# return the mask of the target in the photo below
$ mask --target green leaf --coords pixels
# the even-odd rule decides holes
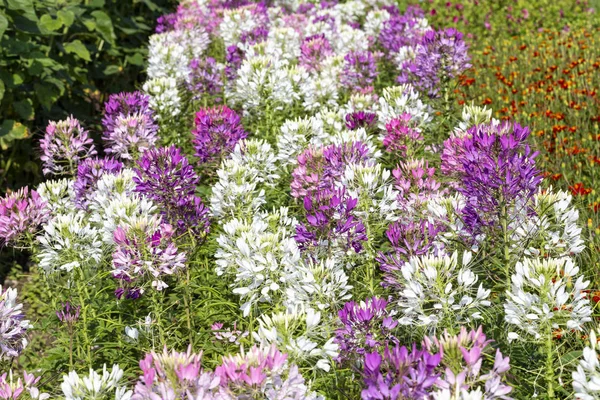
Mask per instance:
[[[107,75],[111,75],[117,73],[118,73],[121,71],[121,67],[117,65],[108,65],[104,70],[104,74]]]
[[[66,27],[70,27],[73,23],[75,18],[75,15],[72,11],[68,10],[60,10],[57,12],[57,16]]]
[[[95,8],[100,8],[104,7],[105,4],[105,0],[91,0],[89,4],[90,7]]]
[[[110,18],[105,12],[98,10],[91,12],[91,15],[95,18],[96,22],[96,29],[103,37],[108,43],[114,44],[114,36],[115,38],[112,22]]]
[[[86,19],[82,21],[84,22],[83,23],[89,31],[91,31],[95,30],[97,25],[95,21],[92,19]]]
[[[79,40],[75,40],[64,45],[65,51],[70,54],[75,54],[86,61],[91,61],[91,57],[89,52],[83,43]]]
[[[1,79],[0,82],[0,102],[3,99],[5,91],[5,86],[3,81]]]
[[[55,103],[59,96],[56,89],[53,85],[49,85],[41,83],[34,83],[34,89],[38,100],[46,110],[50,110],[53,104]]]
[[[141,53],[137,53],[133,55],[131,55],[126,57],[127,62],[133,65],[139,66],[143,66],[145,62],[145,60]]]
[[[33,2],[33,0],[8,0],[8,8],[12,10],[18,10],[22,11],[26,13],[31,13],[35,14]]]
[[[2,37],[8,26],[8,21],[4,15],[0,14],[0,38]]]
[[[5,120],[0,127],[0,146],[4,151],[10,147],[10,142],[16,140],[25,139],[29,137],[29,131],[26,126],[20,123],[13,120]]]
[[[44,32],[44,31],[51,32],[55,31],[61,28],[63,25],[62,21],[59,19],[54,19],[51,15],[47,14],[43,14],[38,23],[38,27]]]
[[[23,120],[32,120],[34,116],[34,112],[33,105],[31,99],[23,99],[23,100],[13,103],[13,106],[15,110]]]

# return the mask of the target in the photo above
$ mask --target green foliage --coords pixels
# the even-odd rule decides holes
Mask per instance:
[[[103,102],[109,93],[131,90],[141,81],[147,50],[147,39],[157,17],[165,12],[165,7],[175,7],[170,0],[119,1],[115,0],[0,0],[0,107],[2,118],[0,125],[0,181],[3,189],[19,187],[40,179],[40,170],[35,162],[36,152],[31,139],[43,130],[48,121],[72,115],[87,122],[88,127],[92,127],[99,122]]]

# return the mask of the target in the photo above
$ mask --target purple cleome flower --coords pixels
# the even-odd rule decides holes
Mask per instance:
[[[145,151],[153,147],[158,140],[158,126],[152,118],[147,115],[140,112],[126,115],[123,114],[116,116],[112,130],[106,130],[103,136],[103,140],[105,144],[105,152],[123,160],[135,160]]]
[[[133,160],[146,150],[154,146],[158,139],[158,125],[155,120],[154,113],[149,107],[150,97],[140,92],[112,94],[105,104],[105,114],[102,121],[104,128],[103,137],[106,147],[106,152],[118,158]]]
[[[412,153],[409,155],[413,155],[415,148],[421,144],[424,139],[420,132],[413,128],[410,122],[412,118],[410,114],[404,113],[403,114],[387,123],[386,128],[387,133],[383,141],[384,146],[388,152],[394,152],[405,158],[408,153]]]
[[[189,79],[187,83],[188,89],[192,92],[195,99],[199,99],[204,95],[214,96],[221,93],[223,85],[221,74],[221,70],[213,57],[209,57],[202,59],[195,59],[191,61],[189,66],[190,70]]]
[[[324,189],[309,196],[304,197],[303,202],[306,215],[307,223],[301,223],[297,225],[295,239],[302,251],[310,252],[322,248],[329,249],[334,243],[345,251],[352,249],[358,254],[362,249],[362,243],[367,240],[365,228],[360,219],[353,215],[353,211],[357,204],[357,199],[350,198],[344,188],[334,190]]]
[[[352,164],[371,164],[371,159],[369,149],[361,142],[355,142],[349,143],[348,142],[338,145],[332,145],[322,148],[318,148],[310,147],[297,157],[298,165],[292,173],[291,191],[291,195],[296,198],[309,196],[321,190],[332,190],[335,186],[335,182],[341,178],[347,165]]]
[[[136,184],[136,191],[143,194],[160,206],[163,218],[175,228],[178,234],[183,234],[191,230],[196,237],[203,237],[208,233],[209,225],[209,213],[199,197],[195,193],[199,178],[186,158],[176,146],[150,150],[144,153],[138,161],[135,170],[136,175],[133,179]]]
[[[367,51],[363,52],[357,51],[350,51],[344,58],[344,63],[342,72],[340,77],[340,81],[343,86],[352,91],[360,91],[371,87],[378,75],[376,61],[373,53]]]
[[[377,120],[377,115],[374,113],[362,111],[356,111],[346,115],[345,120],[345,124],[348,129],[352,131],[356,130],[360,128],[364,128],[368,133],[376,128]]]
[[[0,199],[0,244],[5,245],[7,244],[16,247],[24,245],[28,235],[32,235],[36,233],[40,225],[48,220],[48,215],[46,211],[46,203],[35,190],[30,190],[26,187],[7,195]]]
[[[150,280],[152,287],[159,291],[169,286],[162,280],[167,276],[176,274],[185,268],[186,256],[184,252],[179,252],[173,240],[174,231],[169,224],[162,223],[161,219],[153,217],[139,223],[134,226],[118,226],[114,232],[115,250],[113,254],[113,277],[121,281],[124,287],[117,289],[116,294],[119,299],[125,294],[127,298],[137,298],[143,293],[145,284]]]
[[[386,309],[388,302],[384,299],[373,297],[367,299],[364,303],[358,304],[352,301],[346,303],[338,313],[342,328],[335,330],[335,341],[339,346],[339,355],[337,359],[337,363],[353,365],[361,364],[366,354],[378,351],[386,346],[399,344],[392,330],[399,324]]]
[[[56,122],[52,120],[47,126],[45,135],[40,141],[40,147],[42,151],[41,159],[43,163],[43,171],[44,175],[68,175],[72,176],[76,173],[78,164],[85,159],[93,156],[97,154],[92,140],[89,136],[87,131],[83,129],[78,120],[72,117],[68,117],[67,119]]]
[[[88,158],[79,164],[76,179],[74,184],[75,200],[75,205],[83,210],[87,209],[89,197],[97,187],[97,183],[104,174],[116,174],[120,172],[123,167],[123,163],[111,158]]]
[[[301,53],[299,59],[299,64],[305,68],[306,70],[310,72],[319,70],[322,61],[333,54],[333,50],[329,41],[324,34],[319,34],[305,37],[301,45]]]
[[[458,191],[465,196],[466,204],[463,210],[463,215],[466,227],[474,236],[486,229],[492,229],[498,225],[502,210],[514,206],[524,206],[531,197],[536,193],[542,178],[535,165],[536,152],[532,152],[526,142],[530,130],[515,123],[481,125],[470,128],[459,149],[453,152],[459,155],[451,158],[448,151],[442,161],[442,166],[447,172],[455,169],[459,182]],[[444,146],[453,146],[457,143],[446,141]]]
[[[60,304],[62,305],[60,310],[56,311],[56,315],[61,322],[69,325],[73,325],[79,318],[81,307],[79,306],[74,307],[69,301]]]
[[[199,159],[201,164],[218,165],[223,158],[234,149],[236,144],[241,140],[247,138],[247,133],[242,126],[240,117],[237,113],[226,106],[218,106],[211,108],[204,108],[196,113],[195,122],[195,127],[192,132],[194,137],[193,142],[196,151],[196,155]]]
[[[377,352],[367,353],[365,357],[363,374],[365,387],[361,394],[362,400],[401,399],[424,399],[429,398],[429,394],[438,380],[439,375],[436,371],[441,359],[440,354],[432,354],[425,350],[418,350],[414,343],[411,351],[404,346],[386,347],[382,356]]]
[[[464,71],[472,66],[469,63],[468,47],[464,42],[462,33],[452,27],[442,31],[427,31],[416,48],[416,55],[414,59],[404,63],[403,68],[404,72],[398,77],[398,83],[409,83],[422,92],[427,94],[431,97],[437,97],[441,86],[445,85],[447,81],[454,79]]]

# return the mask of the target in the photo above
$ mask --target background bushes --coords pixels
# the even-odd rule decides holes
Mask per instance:
[[[156,18],[175,6],[174,2],[169,0],[0,0],[0,193],[29,184],[36,184],[41,177],[41,170],[36,160],[38,151],[33,137],[38,136],[49,120],[63,118],[71,114],[85,122],[87,128],[93,130],[100,120],[103,101],[110,93],[132,90],[142,79],[149,35],[153,32]]]

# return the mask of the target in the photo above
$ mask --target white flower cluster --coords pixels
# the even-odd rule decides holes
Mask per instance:
[[[74,197],[74,181],[64,178],[57,180],[49,180],[40,184],[36,190],[40,196],[47,204],[47,206],[53,215],[68,213],[75,210]]]
[[[148,68],[147,71],[149,79],[164,78],[172,78],[181,82],[187,80],[189,75],[189,65],[191,60],[199,58],[207,48],[210,42],[209,36],[202,27],[197,26],[192,29],[175,30],[150,36],[149,43]]]
[[[177,81],[174,77],[160,77],[146,81],[143,86],[144,92],[150,96],[149,106],[156,112],[156,117],[163,120],[173,118],[180,114],[181,110],[181,97],[179,93]]]
[[[507,299],[504,305],[506,322],[515,328],[515,332],[509,332],[508,337],[510,341],[521,337],[520,333],[537,340],[548,336],[548,331],[561,330],[581,330],[584,323],[590,321],[592,310],[584,290],[588,287],[590,281],[584,281],[572,259],[563,256],[563,258],[533,259],[527,258],[517,263],[512,278],[512,288],[506,292]]]
[[[596,400],[600,399],[600,345],[599,347],[596,331],[592,330],[589,336],[590,345],[584,348],[582,357],[576,370],[572,373],[573,383],[573,387],[576,399],[585,400]]]
[[[432,117],[430,107],[423,103],[417,91],[409,84],[406,84],[398,86],[385,88],[379,101],[379,110],[377,111],[378,121],[378,127],[385,132],[385,126],[389,121],[403,113],[407,113],[411,115],[411,120],[415,123],[416,127],[423,127],[432,121]]]
[[[513,241],[516,246],[523,247],[523,243],[527,244],[523,254],[533,257],[542,256],[558,258],[574,256],[581,253],[585,248],[584,241],[581,236],[582,229],[579,225],[579,212],[573,204],[573,197],[565,191],[553,191],[551,187],[540,191],[533,197],[531,207],[534,212],[534,216],[529,210],[525,209],[517,220]]]
[[[59,271],[69,272],[76,268],[84,267],[93,269],[97,268],[103,255],[103,246],[100,231],[88,222],[84,211],[74,211],[67,214],[59,214],[43,226],[43,233],[37,238],[40,244],[39,261],[39,266],[48,274]]]
[[[295,241],[290,234],[297,222],[287,216],[288,209],[283,208],[273,214],[259,213],[250,221],[234,219],[228,222],[223,226],[224,232],[217,240],[220,246],[215,255],[218,275],[229,274],[234,276],[233,293],[237,294],[244,302],[241,307],[244,316],[248,316],[258,302],[272,302],[274,296],[279,297],[287,275],[291,271],[295,270],[300,261],[300,252]]]
[[[66,400],[78,400],[101,399],[114,398],[116,400],[130,400],[133,393],[131,390],[127,390],[126,383],[123,379],[124,371],[115,363],[109,373],[105,363],[101,374],[91,369],[87,376],[80,377],[76,371],[72,371],[67,375],[63,376],[63,381],[61,388]]]
[[[468,252],[463,253],[459,260],[459,253],[455,252],[451,255],[438,256],[428,255],[411,257],[409,261],[405,263],[395,276],[398,282],[397,306],[401,316],[399,322],[404,325],[415,326],[424,326],[438,329],[463,324],[467,324],[483,318],[482,314],[491,304],[489,300],[490,290],[484,288],[482,284],[477,285],[478,278],[469,265],[473,256]]]
[[[327,325],[321,323],[321,313],[310,308],[306,309],[300,307],[282,312],[275,313],[270,316],[264,314],[258,319],[260,326],[253,336],[257,342],[264,346],[276,344],[279,349],[287,354],[295,363],[302,362],[308,362],[325,371],[329,371],[331,367],[329,359],[338,356],[338,346],[333,341],[333,337],[326,339],[331,335],[327,330]]]

